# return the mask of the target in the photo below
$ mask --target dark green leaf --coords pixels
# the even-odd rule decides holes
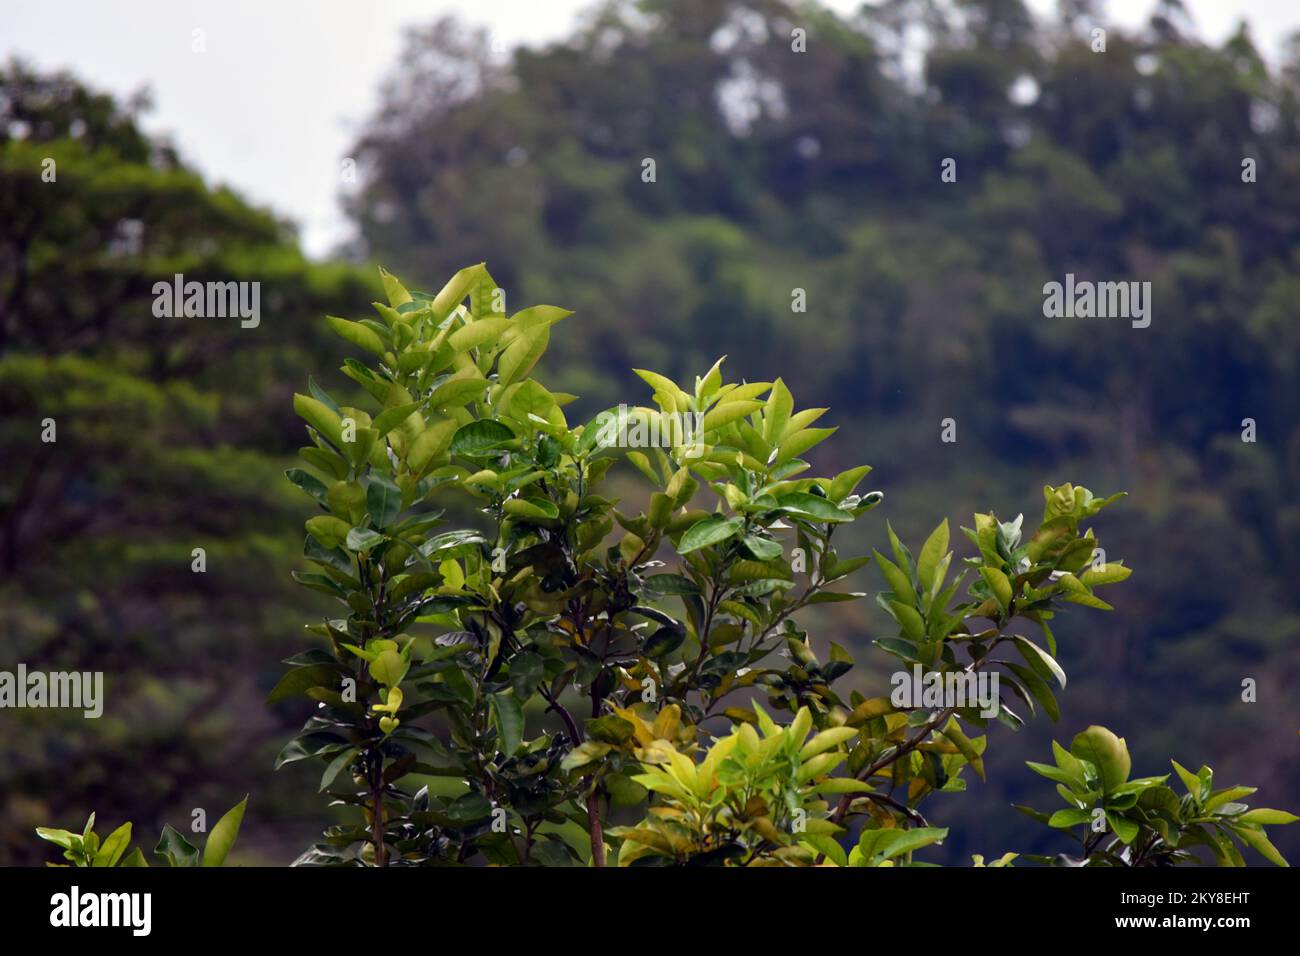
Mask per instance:
[[[499,422],[485,419],[469,423],[459,428],[452,439],[450,450],[452,454],[471,456],[480,455],[513,441],[515,436],[509,427]]]
[[[198,867],[200,859],[200,851],[186,840],[181,834],[169,825],[166,825],[154,853],[163,858],[173,867]]]

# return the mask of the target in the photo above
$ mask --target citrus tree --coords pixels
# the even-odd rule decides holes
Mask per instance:
[[[276,765],[311,759],[324,766],[319,788],[331,803],[355,810],[298,860],[301,864],[378,866],[471,863],[554,865],[706,864],[875,866],[918,863],[913,854],[947,835],[923,816],[931,794],[964,790],[967,771],[983,778],[988,726],[1018,727],[1037,710],[1058,718],[1056,691],[1067,684],[1050,622],[1070,605],[1109,611],[1098,589],[1126,580],[1129,568],[1102,560],[1090,519],[1115,500],[1069,484],[1045,488],[1043,518],[1035,525],[979,513],[965,529],[974,553],[955,562],[946,520],[913,552],[886,526],[889,554],[841,554],[836,535],[880,504],[882,493],[859,489],[870,465],[816,478],[805,455],[835,431],[819,424],[826,408],[798,409],[785,382],[725,382],[721,360],[690,384],[638,369],[651,400],[571,424],[564,412],[575,396],[551,391],[532,374],[565,310],[540,304],[507,316],[501,292],[483,264],[461,269],[436,295],[410,291],[386,271],[378,318],[327,320],[356,352],[341,365],[357,405],[346,404],[313,380],[293,401],[310,441],[288,478],[314,501],[298,581],[332,599],[334,611],[308,627],[319,640],[289,663],[269,700],[306,696],[318,705]],[[1183,862],[1202,843],[1220,864],[1242,862],[1233,839],[1280,863],[1263,827],[1297,818],[1239,804],[1247,788],[1212,791],[1210,770],[1178,773],[1193,792],[1179,799],[1161,777],[1130,779],[1126,745],[1108,730],[1090,727],[1036,771],[1058,781],[1067,809],[1050,815],[1026,811],[1081,841],[1081,852],[1038,861],[1125,866]],[[842,695],[832,687],[855,663],[833,640],[816,651],[803,624],[811,607],[864,598],[847,580],[871,563],[887,585],[876,599],[898,631],[873,643],[922,689],[915,697]],[[641,510],[619,509],[606,479],[616,461],[633,466],[653,487]],[[456,527],[445,514],[470,502],[473,516]]]

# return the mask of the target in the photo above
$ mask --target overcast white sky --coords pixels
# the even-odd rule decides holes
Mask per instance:
[[[402,28],[453,12],[468,22],[487,26],[504,44],[539,43],[561,37],[590,0],[255,0],[0,0],[0,60],[16,54],[42,68],[70,68],[97,87],[125,95],[148,86],[156,103],[145,124],[150,131],[168,134],[186,159],[211,180],[232,185],[251,200],[269,206],[299,223],[307,252],[322,255],[347,232],[337,204],[340,161],[375,102],[377,87],[398,58]],[[1300,28],[1300,4],[1295,0],[1186,0],[1204,36],[1215,42],[1229,35],[1244,16],[1265,55],[1275,55],[1285,34]],[[1144,21],[1155,0],[1110,0],[1108,7],[1115,22],[1130,25]],[[194,29],[205,30],[206,54],[196,55],[190,47]],[[845,13],[858,9],[860,0],[829,0],[828,5]],[[1055,9],[1055,0],[1028,0],[1039,12]]]

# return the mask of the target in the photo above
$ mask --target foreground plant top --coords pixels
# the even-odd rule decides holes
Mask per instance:
[[[131,846],[133,824],[125,822],[102,839],[95,830],[96,814],[91,813],[80,833],[54,828],[40,827],[35,830],[39,837],[61,848],[66,864],[47,863],[48,866],[67,866],[87,868],[148,867],[143,851],[137,846]],[[248,801],[248,795],[222,816],[207,836],[202,848],[196,847],[172,826],[166,824],[153,853],[171,867],[222,867],[237,838]]]
[[[308,696],[318,708],[276,762],[319,761],[327,800],[355,812],[298,861],[324,865],[523,864],[920,865],[917,852],[947,836],[921,810],[934,794],[964,791],[970,774],[983,779],[988,726],[1016,728],[1040,709],[1055,721],[1066,678],[1050,622],[1069,605],[1111,610],[1097,590],[1127,579],[1129,568],[1103,559],[1089,521],[1113,501],[1069,484],[1045,488],[1042,520],[1034,527],[978,513],[964,532],[974,551],[955,563],[945,519],[914,553],[885,525],[886,553],[842,555],[835,535],[881,503],[881,492],[859,490],[870,465],[816,478],[806,455],[833,434],[821,408],[798,409],[785,382],[724,382],[721,360],[691,384],[639,369],[649,400],[571,425],[564,410],[576,397],[552,391],[531,376],[565,310],[537,305],[506,316],[498,286],[482,264],[461,270],[435,295],[411,291],[383,272],[388,303],[375,303],[378,319],[327,321],[358,353],[342,362],[347,388],[310,383],[293,401],[310,439],[289,479],[315,501],[297,581],[334,600],[334,613],[309,627],[320,643],[294,658],[269,700]],[[1193,775],[1174,765],[1191,793],[1180,799],[1162,777],[1130,779],[1127,746],[1107,729],[1091,727],[1036,771],[1057,781],[1068,809],[1034,817],[1079,839],[1078,853],[1028,859],[1048,863],[1131,866],[1190,861],[1198,845],[1222,865],[1243,863],[1237,843],[1282,864],[1263,827],[1297,819],[1284,811],[1246,809],[1247,787],[1213,791],[1208,767]],[[876,599],[898,631],[873,643],[930,694],[842,695],[832,687],[854,664],[842,645],[804,630],[807,608],[865,597],[847,582],[869,564],[886,582]],[[615,462],[635,468],[652,487],[640,510],[618,506],[605,481]],[[470,502],[479,517],[471,527],[447,527],[442,507]]]

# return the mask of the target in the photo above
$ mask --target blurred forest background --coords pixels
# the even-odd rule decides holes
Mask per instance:
[[[1056,727],[1041,716],[1020,734],[992,727],[985,783],[931,806],[930,820],[954,833],[929,859],[966,864],[971,854],[1068,848],[1009,804],[1053,805],[1052,785],[1022,767],[1093,721],[1126,735],[1141,775],[1210,762],[1221,784],[1252,783],[1267,806],[1299,807],[1300,612],[1300,38],[1271,66],[1245,30],[1218,48],[1200,42],[1176,1],[1158,3],[1141,31],[1108,28],[1105,53],[1092,51],[1093,3],[1067,0],[1054,20],[1034,20],[1019,0],[888,0],[851,17],[775,0],[621,0],[597,6],[565,42],[494,56],[485,33],[451,20],[416,29],[355,152],[359,180],[342,191],[356,239],[328,263],[305,259],[290,224],[202,181],[167,145],[141,133],[142,102],[116,102],[71,75],[37,75],[16,61],[0,67],[0,668],[104,670],[107,708],[96,722],[69,711],[0,711],[0,864],[49,860],[32,827],[133,819],[147,849],[164,821],[184,829],[195,806],[216,814],[253,792],[236,862],[287,864],[319,831],[312,770],[271,772],[275,754],[306,714],[302,705],[268,709],[262,700],[325,603],[293,583],[308,503],[282,476],[304,436],[289,400],[311,374],[337,389],[340,348],[320,317],[362,315],[379,292],[375,263],[432,292],[458,267],[486,259],[514,309],[542,301],[573,309],[538,372],[549,385],[581,394],[583,412],[645,397],[632,365],[689,378],[725,352],[730,377],[786,378],[801,406],[828,405],[839,433],[811,457],[818,474],[869,461],[885,498],[855,545],[883,547],[886,517],[913,544],[942,518],[969,525],[972,510],[1038,516],[1045,482],[1131,493],[1098,526],[1108,556],[1136,568],[1110,615],[1076,615],[1057,630],[1070,683]],[[1044,319],[1042,285],[1065,276],[1153,282],[1153,324],[1139,331],[1123,320]],[[188,279],[261,281],[262,321],[154,318],[152,285],[180,271]],[[868,641],[892,633],[872,602],[834,605],[812,633],[853,646],[860,662],[845,683],[884,689],[885,665]],[[1282,852],[1300,856],[1300,833],[1276,831]],[[942,158],[957,158],[957,183],[940,182]],[[958,442],[940,442],[941,419],[956,419]],[[44,418],[57,419],[58,443],[40,442]],[[190,572],[194,547],[207,549],[207,573]],[[43,158],[57,160],[58,184],[41,181]],[[853,579],[862,591],[883,586],[867,568]],[[1258,703],[1241,702],[1245,677],[1258,681]],[[806,29],[807,53],[791,51],[793,28]],[[1244,157],[1256,160],[1258,182],[1242,183]],[[1241,441],[1245,417],[1257,421],[1258,442]],[[806,290],[807,313],[791,311],[793,289]],[[645,157],[656,160],[657,182],[641,181]]]

